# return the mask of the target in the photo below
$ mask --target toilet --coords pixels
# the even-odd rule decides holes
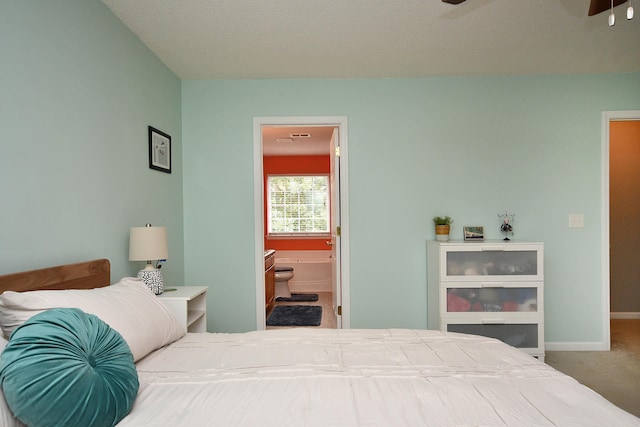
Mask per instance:
[[[290,279],[292,279],[294,275],[294,271],[293,267],[283,266],[275,266],[275,298],[282,297],[286,298],[290,298],[291,294],[288,283]]]

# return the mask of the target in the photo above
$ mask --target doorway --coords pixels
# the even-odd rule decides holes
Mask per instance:
[[[328,316],[335,316],[335,324],[337,328],[349,328],[350,321],[348,237],[349,239],[348,214],[348,172],[347,149],[347,118],[342,116],[330,117],[258,117],[254,118],[254,215],[256,290],[256,317],[258,330],[266,329],[264,256],[266,247],[265,212],[265,187],[264,178],[265,174],[264,157],[266,152],[273,155],[288,155],[299,154],[305,150],[310,150],[316,154],[325,151],[332,162],[329,176],[331,181],[332,209],[337,208],[331,215],[331,236],[325,240],[333,256],[333,264],[336,268],[332,270],[332,295],[333,299]],[[310,141],[313,134],[331,135],[324,143],[315,142],[312,147],[303,148],[294,146],[301,138]],[[270,142],[265,143],[267,134],[272,136],[277,134],[280,140],[277,147]],[[292,130],[283,137],[281,131]],[[334,144],[338,149],[331,148]]]
[[[640,229],[636,226],[640,213],[640,191],[637,186],[640,181],[640,170],[638,166],[640,162],[640,120],[618,120],[609,122],[610,136],[610,198],[610,220],[611,318],[640,318],[640,297],[637,280],[640,276],[640,266],[637,255],[637,243],[640,239]]]
[[[640,111],[610,111],[602,114],[602,192],[603,196],[602,205],[602,270],[603,274],[602,281],[603,285],[602,289],[603,311],[606,314],[603,319],[604,340],[603,344],[604,350],[611,350],[611,334],[610,319],[619,316],[612,306],[612,292],[618,292],[616,280],[616,271],[620,268],[617,264],[619,259],[614,259],[615,253],[620,250],[619,246],[621,243],[617,237],[613,235],[611,227],[616,223],[611,210],[613,205],[612,198],[617,190],[612,185],[617,185],[612,174],[612,160],[615,156],[612,151],[612,122],[640,121]]]

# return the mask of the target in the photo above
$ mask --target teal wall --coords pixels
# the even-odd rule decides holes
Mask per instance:
[[[167,282],[182,284],[184,275],[183,257],[181,81],[161,62],[98,0],[17,1],[0,0],[0,274],[103,257],[110,258],[112,265],[112,281],[135,274],[142,264],[128,261],[128,236],[130,227],[149,223],[167,226],[170,256],[164,272]],[[149,170],[147,128],[149,124],[173,136],[173,174]]]
[[[185,282],[209,284],[209,329],[221,331],[241,331],[255,329],[253,165],[253,116],[348,116],[351,328],[403,327],[426,328],[426,241],[434,238],[431,217],[444,214],[454,217],[453,237],[460,238],[463,225],[484,225],[487,238],[500,238],[498,212],[516,212],[515,238],[546,243],[545,266],[546,341],[555,342],[602,342],[604,338],[601,251],[601,112],[608,110],[640,109],[640,74],[386,79],[314,80],[183,81],[184,198],[185,206]],[[569,213],[584,213],[586,228],[568,229]]]
[[[515,231],[517,239],[543,241],[546,245],[546,337],[549,342],[602,342],[604,318],[601,283],[601,111],[640,109],[640,74],[400,79],[179,81],[99,0],[20,1],[0,0],[0,130],[0,274],[100,257],[112,259],[112,281],[135,273],[140,266],[127,260],[128,228],[148,222],[169,228],[170,259],[163,271],[168,283],[209,284],[209,330],[240,331],[255,329],[253,165],[253,116],[347,116],[349,127],[351,327],[426,327],[426,241],[434,237],[430,217],[445,214],[455,218],[453,234],[459,236],[463,225],[484,225],[488,238],[499,238],[497,214],[507,209],[516,213]],[[147,128],[150,124],[173,136],[173,174],[147,169]],[[569,213],[584,213],[586,228],[568,229]]]

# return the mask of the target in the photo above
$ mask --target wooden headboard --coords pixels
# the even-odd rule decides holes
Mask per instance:
[[[100,259],[91,261],[64,265],[16,273],[0,276],[0,293],[8,290],[17,291],[44,290],[79,289],[89,289],[106,286],[110,286],[110,263],[108,259]]]

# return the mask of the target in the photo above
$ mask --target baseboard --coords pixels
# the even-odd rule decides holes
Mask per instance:
[[[610,351],[610,346],[605,343],[599,342],[545,342],[545,350],[548,351]]]
[[[610,315],[610,319],[640,319],[640,312],[611,312]]]
[[[609,351],[611,346],[607,343],[601,342],[545,342],[545,350],[550,351]],[[640,319],[640,312],[610,312],[610,319]]]
[[[320,281],[296,281],[293,279],[289,281],[289,287],[291,292],[298,293],[326,292],[331,292],[331,282],[322,280]]]

